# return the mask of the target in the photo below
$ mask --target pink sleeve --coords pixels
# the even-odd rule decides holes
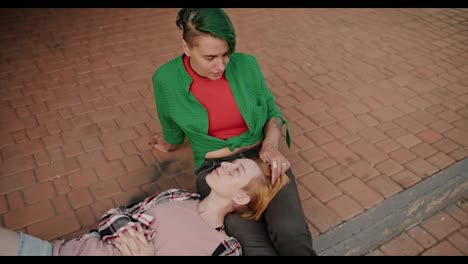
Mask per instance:
[[[107,256],[119,255],[118,251],[112,244],[108,244],[103,241],[98,237],[87,237],[89,238],[79,240],[75,239],[70,240],[65,242],[64,240],[55,241],[53,244],[53,255],[56,256]]]

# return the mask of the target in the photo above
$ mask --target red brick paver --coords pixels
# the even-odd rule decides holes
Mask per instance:
[[[437,255],[442,256],[468,256],[468,199],[465,197],[459,201],[448,206],[443,210],[435,214],[416,226],[412,227],[368,254],[369,255],[376,255],[399,256],[403,255],[416,256],[420,255],[425,256]]]

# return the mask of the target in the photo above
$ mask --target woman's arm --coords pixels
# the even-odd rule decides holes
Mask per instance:
[[[266,124],[264,129],[265,137],[263,143],[266,147],[271,147],[278,148],[278,144],[281,137],[281,129],[283,125],[281,119],[277,117],[272,117]]]
[[[259,65],[255,57],[252,57],[252,64],[258,78],[258,84],[261,96],[265,103],[266,103],[267,119],[268,120],[264,126],[264,140],[262,145],[262,149],[260,153],[260,157],[266,164],[271,164],[272,172],[272,184],[274,184],[279,176],[281,174],[285,172],[289,169],[290,165],[289,161],[287,160],[279,150],[278,145],[281,135],[281,130],[284,124],[286,124],[286,141],[289,147],[290,144],[289,134],[286,121],[284,120],[281,112],[275,103],[275,99],[271,91],[267,86]]]
[[[159,76],[157,72],[153,77],[153,87],[155,99],[156,108],[158,116],[159,121],[162,128],[162,135],[158,134],[154,136],[153,141],[149,143],[152,144],[155,149],[163,152],[167,152],[176,150],[179,145],[183,144],[185,137],[184,133],[176,123],[172,120],[170,111],[170,107],[169,103],[173,101],[168,99],[168,90],[170,90],[163,80]]]
[[[279,141],[281,137],[281,129],[283,125],[283,121],[278,117],[272,117],[266,124],[264,128],[265,137],[263,142],[262,147],[260,154],[260,158],[267,164],[271,164],[272,172],[272,184],[274,184],[279,176],[280,175],[288,170],[290,166],[289,162],[283,155],[279,150],[278,145]]]

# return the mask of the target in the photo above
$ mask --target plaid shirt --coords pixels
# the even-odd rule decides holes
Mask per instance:
[[[112,244],[114,238],[119,237],[115,233],[122,227],[128,225],[134,228],[137,222],[141,224],[145,228],[150,230],[152,239],[156,236],[155,231],[150,228],[151,224],[155,221],[154,216],[144,213],[150,208],[164,202],[181,201],[192,199],[199,199],[201,195],[194,193],[190,193],[180,189],[170,189],[155,195],[151,196],[138,203],[127,206],[121,206],[108,210],[101,218],[98,225],[98,228],[91,231],[76,238],[79,240],[90,237],[99,237],[108,243]],[[212,255],[217,256],[242,256],[242,249],[238,241],[235,238],[231,237],[228,239],[223,241],[215,250]],[[218,231],[224,231],[224,226],[217,228]]]

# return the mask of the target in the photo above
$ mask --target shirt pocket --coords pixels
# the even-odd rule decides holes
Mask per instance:
[[[265,101],[264,98],[260,97],[256,97],[253,101],[252,109],[250,115],[250,120],[246,120],[248,126],[253,133],[257,132],[263,128],[267,120],[266,121],[267,113],[267,106]]]

